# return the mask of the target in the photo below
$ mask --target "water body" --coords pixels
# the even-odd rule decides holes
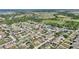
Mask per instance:
[[[0,9],[0,14],[8,13],[21,12],[63,12],[68,11],[66,12],[71,12],[74,11],[72,12],[78,11],[79,13],[79,9]]]
[[[11,14],[15,13],[15,12],[9,9],[0,9],[0,14]]]

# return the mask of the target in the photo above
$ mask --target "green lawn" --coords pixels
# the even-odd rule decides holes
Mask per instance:
[[[0,45],[4,44],[5,43],[6,43],[4,40],[0,39]]]
[[[62,21],[58,20],[60,21],[57,20],[44,20],[41,22],[48,24],[56,23],[59,24],[64,24],[66,22]]]

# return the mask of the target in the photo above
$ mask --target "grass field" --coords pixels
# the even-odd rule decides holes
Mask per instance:
[[[5,44],[3,43],[7,43],[5,41],[1,39],[0,41],[0,45]]]

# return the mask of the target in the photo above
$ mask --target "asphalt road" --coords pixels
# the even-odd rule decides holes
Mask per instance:
[[[72,45],[74,50],[75,49],[79,49],[79,36],[75,39],[75,41]]]

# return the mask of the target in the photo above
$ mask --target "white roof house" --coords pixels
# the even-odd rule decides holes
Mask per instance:
[[[2,35],[0,35],[0,39],[2,39]]]

